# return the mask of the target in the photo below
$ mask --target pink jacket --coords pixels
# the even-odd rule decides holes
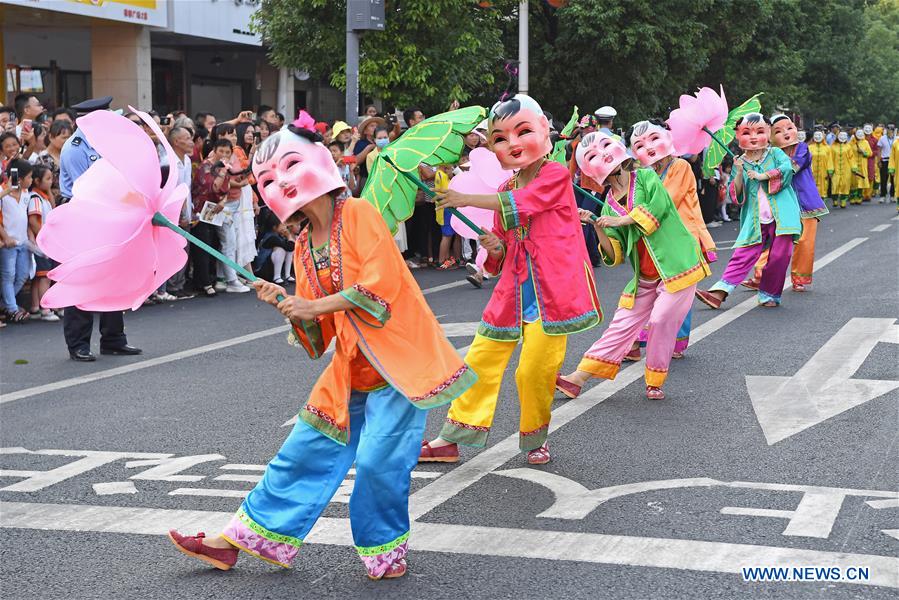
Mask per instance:
[[[483,315],[478,334],[493,340],[512,341],[520,339],[522,332],[521,284],[527,280],[530,264],[543,331],[549,335],[565,335],[582,331],[598,325],[603,318],[568,170],[556,162],[546,161],[540,169],[536,178],[522,189],[511,189],[512,180],[503,185],[499,193],[501,209],[494,218],[494,233],[504,241],[504,255],[498,260],[488,258],[484,266],[489,273],[501,275]]]

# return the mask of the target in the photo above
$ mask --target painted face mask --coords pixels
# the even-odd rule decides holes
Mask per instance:
[[[647,167],[670,155],[674,154],[675,150],[670,130],[648,121],[642,121],[633,125],[633,132],[630,139],[631,148],[632,152],[642,165]]]
[[[842,143],[846,143],[848,140],[848,134],[845,132],[840,131],[837,136],[837,140]]]
[[[797,138],[799,142],[805,142],[807,138],[807,133],[803,130],[801,130],[797,132]]]
[[[873,133],[873,126],[869,124],[865,124],[867,125],[864,125],[863,130],[864,134],[869,135]]]
[[[798,143],[798,134],[796,126],[790,118],[783,115],[778,115],[773,118],[770,130],[772,144],[777,147],[783,149]]]
[[[518,94],[512,98],[494,105],[488,117],[488,146],[496,155],[503,169],[516,170],[529,166],[549,153],[552,148],[549,133],[549,123],[538,103],[528,96]]]
[[[260,147],[254,158],[253,173],[257,181],[259,191],[266,204],[274,213],[283,222],[311,201],[332,191],[344,188],[344,183],[329,150],[319,142],[314,142],[293,132],[300,131],[291,124],[288,128],[270,135]]]
[[[626,148],[622,142],[601,132],[594,132],[584,137],[578,146],[576,152],[576,160],[579,167],[585,174],[599,183],[603,183],[607,177],[619,167],[623,162],[629,158]]]
[[[857,130],[855,134],[855,137],[860,140],[864,139],[865,137],[865,132],[862,130]]]
[[[820,131],[815,131],[813,134],[813,141],[817,143],[823,142],[824,138],[824,133]]]
[[[770,133],[770,127],[761,114],[757,113],[750,113],[744,117],[736,127],[735,132],[739,147],[744,150],[758,150],[766,148],[768,144]]]

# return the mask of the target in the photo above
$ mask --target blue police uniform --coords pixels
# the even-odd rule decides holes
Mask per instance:
[[[65,142],[60,155],[60,194],[67,200],[72,198],[74,182],[100,157],[96,150],[92,147],[80,128]],[[67,307],[64,312],[63,323],[64,334],[71,358],[78,361],[92,361],[96,358],[90,351],[90,342],[93,326],[94,316],[92,312],[84,311],[76,307]],[[139,354],[141,350],[128,346],[124,330],[123,312],[100,313],[101,354]],[[112,97],[85,101],[72,107],[76,111],[83,113],[108,109]]]

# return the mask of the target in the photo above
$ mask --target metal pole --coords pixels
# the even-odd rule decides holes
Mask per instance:
[[[521,0],[519,4],[519,84],[519,93],[527,95],[529,90],[529,72],[528,68],[529,52],[528,27],[528,0]]]
[[[347,16],[346,55],[346,99],[345,120],[351,126],[355,126],[358,115],[358,90],[359,84],[358,80],[359,68],[359,34],[351,30],[349,2]]]

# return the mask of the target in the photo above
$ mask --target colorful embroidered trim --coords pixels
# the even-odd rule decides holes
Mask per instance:
[[[722,279],[709,288],[709,291],[723,291],[729,295],[736,288],[739,283],[730,283],[723,280]]]
[[[763,304],[767,302],[774,302],[779,305],[781,302],[781,295],[772,295],[760,290],[759,289],[757,298],[758,304]]]
[[[512,191],[498,192],[498,197],[501,208],[500,215],[503,226],[507,231],[515,228],[520,225],[519,215]]]
[[[382,298],[359,284],[355,284],[350,288],[341,291],[339,294],[360,308],[366,311],[383,326],[390,319],[391,313],[390,305]]]
[[[307,403],[301,411],[298,416],[301,420],[327,437],[342,445],[346,445],[348,440],[348,433],[345,428],[341,428],[333,418],[317,408]]]
[[[482,320],[477,331],[478,335],[495,341],[506,342],[516,341],[520,339],[522,330],[520,326],[506,327],[501,327],[492,325]]]
[[[468,446],[479,447],[485,446],[491,428],[483,426],[476,426],[463,423],[447,417],[440,431],[440,437],[451,442]]]
[[[256,523],[241,507],[233,517],[222,533],[228,541],[242,550],[252,555],[288,569],[303,543],[302,539],[273,532]]]
[[[573,318],[562,321],[547,321],[543,320],[541,324],[544,331],[547,335],[564,335],[576,333],[593,327],[599,324],[601,320],[599,315],[595,309]]]
[[[775,168],[765,171],[769,178],[768,181],[768,194],[775,194],[782,190],[783,176],[780,170]]]
[[[302,347],[309,355],[313,359],[319,358],[323,355],[325,348],[321,326],[317,321],[302,321],[299,327],[288,320],[292,328],[288,333],[287,340],[290,345]],[[308,342],[304,342],[304,337]],[[302,332],[299,331],[302,326]]]
[[[613,255],[610,257],[606,254],[601,245],[599,245],[600,252],[603,262],[606,266],[613,267],[621,265],[624,261],[624,253],[620,242],[616,239],[612,237],[608,237],[613,247]]]
[[[645,206],[636,206],[629,214],[636,222],[637,227],[646,235],[650,235],[656,231],[660,225],[659,221],[656,218]]]
[[[704,261],[700,261],[697,265],[681,273],[670,278],[664,278],[663,282],[667,291],[674,293],[682,290],[694,285],[711,274],[711,270]]]
[[[668,369],[653,369],[646,365],[644,375],[645,381],[648,386],[657,387],[661,387],[664,383],[668,374]]]
[[[548,436],[548,429],[549,425],[548,423],[532,431],[526,432],[520,432],[519,439],[519,447],[521,451],[527,452],[542,447],[545,443]]]
[[[607,379],[614,379],[617,375],[620,369],[620,362],[616,362],[601,358],[585,355],[580,362],[577,369],[588,372],[593,376]]]
[[[422,408],[430,408],[442,405],[452,401],[463,393],[477,381],[477,377],[473,370],[463,363],[461,367],[446,380],[426,394],[420,396],[408,398],[412,403]]]
[[[408,531],[395,539],[385,544],[370,547],[354,546],[360,556],[375,556],[389,552],[398,546],[404,543],[408,540],[410,533]]]

